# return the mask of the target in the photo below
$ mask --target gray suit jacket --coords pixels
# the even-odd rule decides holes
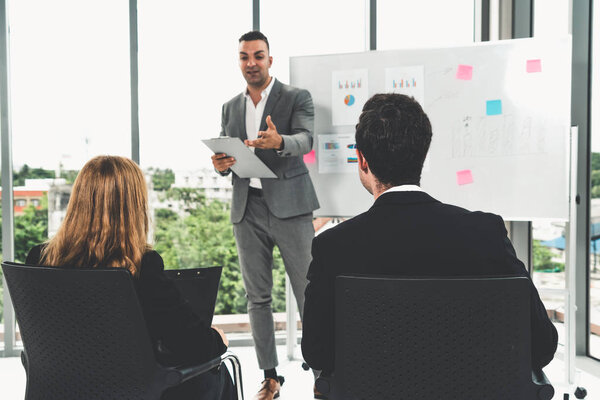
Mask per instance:
[[[267,130],[266,116],[271,115],[272,120],[284,141],[284,148],[281,153],[273,149],[256,149],[255,154],[277,175],[276,179],[261,179],[264,198],[271,212],[278,218],[287,218],[311,212],[319,207],[315,191],[302,157],[313,149],[314,109],[311,96],[308,91],[292,87],[275,80],[267,101],[261,121],[260,130]],[[247,139],[245,121],[246,99],[245,94],[241,93],[223,105],[220,136],[238,137],[243,140]],[[249,178],[240,178],[234,172],[232,181],[233,185],[233,196],[231,212],[231,221],[236,224],[243,219],[247,201],[249,182]],[[227,175],[229,171],[222,174]]]

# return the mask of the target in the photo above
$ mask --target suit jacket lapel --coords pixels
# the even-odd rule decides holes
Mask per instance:
[[[263,131],[267,129],[266,120],[266,116],[271,114],[280,96],[282,85],[277,79],[273,78],[271,79],[275,79],[273,86],[269,94],[261,120],[260,130]]]
[[[247,140],[246,123],[246,102],[247,100],[244,92],[240,96],[239,104],[238,104],[236,112],[237,112],[237,120],[242,122],[239,125],[240,129],[239,136],[242,140]]]

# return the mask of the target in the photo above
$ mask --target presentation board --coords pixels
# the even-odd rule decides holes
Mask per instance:
[[[315,106],[315,138],[312,151],[304,158],[317,192],[321,208],[315,212],[316,216],[353,216],[365,211],[372,205],[373,199],[362,186],[358,177],[354,140],[355,126],[365,101],[375,93],[394,92],[411,95],[422,105],[432,124],[433,138],[421,179],[421,187],[438,200],[473,210],[481,210],[499,214],[511,221],[545,219],[568,220],[569,200],[569,141],[571,94],[571,36],[549,40],[521,39],[481,43],[461,47],[393,50],[345,54],[293,57],[290,61],[291,85],[310,90]]]

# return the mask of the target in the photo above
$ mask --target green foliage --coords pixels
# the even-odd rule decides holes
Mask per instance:
[[[34,246],[47,240],[48,230],[48,204],[47,195],[42,198],[40,209],[36,209],[32,204],[25,208],[23,215],[15,216],[14,221],[14,225],[15,235],[14,240],[15,252],[14,259],[18,262],[24,262],[28,252]],[[3,318],[3,302],[2,291],[3,289],[0,285],[0,322]],[[0,235],[0,253],[2,248],[1,233]],[[0,227],[2,222],[1,213],[1,206],[0,209]],[[0,269],[0,280],[3,274]]]
[[[590,161],[592,171],[600,170],[600,153],[592,152],[591,155],[591,163]]]
[[[164,191],[169,190],[171,186],[175,181],[175,176],[174,172],[170,169],[156,169],[150,168],[149,171],[152,175],[152,181],[154,190],[159,191]]]
[[[60,177],[65,179],[67,184],[73,184],[77,176],[79,171],[75,170],[61,170],[60,175]]]
[[[13,171],[13,186],[21,186],[25,185],[25,179],[40,179],[55,178],[55,172],[56,171],[42,168],[32,168],[25,164],[17,171]],[[61,170],[60,177],[65,179],[68,184],[72,184],[74,181],[79,171],[73,170]]]
[[[25,183],[25,179],[35,179],[54,178],[56,173],[52,170],[49,170],[41,168],[32,168],[25,164],[24,164],[19,171],[13,172],[13,186],[23,186]]]
[[[534,271],[557,272],[564,271],[564,264],[562,263],[552,261],[553,256],[554,256],[551,250],[541,244],[539,240],[533,240],[533,261]]]
[[[590,194],[591,198],[600,198],[600,153],[596,153],[592,152],[591,155],[590,167],[591,169],[590,176],[591,174],[591,187]]]
[[[247,303],[240,270],[233,230],[229,217],[229,205],[216,200],[207,201],[201,189],[183,188],[172,188],[166,192],[166,198],[181,203],[184,211],[182,216],[169,209],[155,209],[154,221],[155,249],[162,255],[167,269],[180,269],[213,266],[223,266],[223,269],[215,313],[220,314],[247,313]],[[274,253],[274,274],[273,307],[276,312],[285,311],[285,275],[282,260],[277,249]]]

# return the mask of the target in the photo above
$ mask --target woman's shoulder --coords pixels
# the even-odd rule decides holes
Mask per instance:
[[[26,259],[25,264],[32,265],[38,265],[41,258],[41,253],[43,249],[46,245],[46,243],[42,243],[37,245],[30,249],[30,250],[27,255]]]
[[[150,249],[144,253],[142,260],[142,265],[141,267],[143,272],[147,272],[154,271],[158,272],[164,270],[164,263],[162,258],[158,252],[154,250]]]

